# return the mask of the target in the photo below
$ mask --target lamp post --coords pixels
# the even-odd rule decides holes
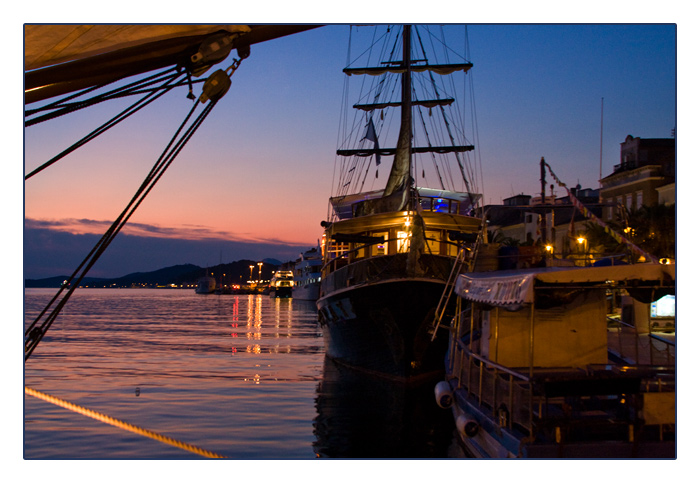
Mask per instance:
[[[581,255],[583,255],[584,261],[584,266],[588,266],[588,261],[586,256],[587,250],[586,244],[587,240],[584,236],[578,236],[576,240],[578,244],[579,249],[578,250]]]
[[[249,282],[252,282],[252,273],[254,266],[252,265],[249,266],[250,270],[250,273]]]
[[[259,269],[259,280],[262,281],[261,272],[262,264],[263,264],[262,262],[258,262],[257,264]]]

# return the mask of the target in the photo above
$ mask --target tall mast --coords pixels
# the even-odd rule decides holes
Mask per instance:
[[[399,136],[396,149],[396,153],[394,161],[384,193],[385,197],[402,189],[406,189],[411,170],[412,124],[412,107],[411,100],[412,94],[411,65],[411,25],[405,25],[403,31],[402,87],[401,108],[401,120]]]

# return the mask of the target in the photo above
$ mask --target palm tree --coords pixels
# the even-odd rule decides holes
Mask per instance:
[[[659,258],[675,258],[675,225],[676,219],[675,204],[669,206],[656,204],[651,206],[644,206],[638,210],[630,211],[625,209],[627,223],[624,224],[618,221],[607,223],[611,228],[622,235],[643,250]],[[628,248],[624,243],[620,243],[607,233],[604,228],[593,222],[586,222],[586,237],[591,249],[600,253],[615,254],[628,253]]]

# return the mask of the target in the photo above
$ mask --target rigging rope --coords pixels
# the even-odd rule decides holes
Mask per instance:
[[[542,157],[542,161],[557,184],[565,189],[572,203],[582,214],[596,223],[600,226],[619,243],[627,246],[653,263],[659,263],[658,258],[648,253],[620,234],[618,233],[588,210],[581,202],[555,174],[549,164],[544,161]]]
[[[229,79],[226,74],[219,70],[212,74],[205,85],[200,101],[210,100],[202,112],[186,130],[179,140],[178,137],[188,123],[199,103],[195,102],[192,108],[141,185],[125,208],[65,283],[61,286],[56,294],[25,331],[25,361],[27,360],[53,323],[72,294],[89,271],[126,223],[144,199],[204,121],[218,101],[226,92],[230,84],[223,83],[223,78]],[[40,325],[39,322],[67,287],[66,293]],[[229,77],[237,66],[234,62]]]
[[[143,92],[142,88],[182,75],[175,70],[178,69],[174,67],[157,73],[153,75],[95,96],[91,98],[73,102],[67,101],[78,98],[96,90],[103,88],[108,84],[97,85],[67,96],[54,102],[32,109],[25,110],[25,118],[41,112],[52,111],[48,113],[25,121],[25,127],[27,127],[85,108],[95,105],[99,103],[130,95],[138,94]]]
[[[101,413],[80,406],[75,404],[25,386],[25,394],[29,395],[66,409],[127,431],[147,437],[208,458],[227,458],[221,455],[175,439],[119,420]]]
[[[161,86],[158,90],[151,92],[99,127],[60,153],[25,176],[26,180],[37,174],[100,135],[120,122],[129,117],[165,94],[179,84],[169,84],[175,81],[178,75],[170,77],[166,83]]]

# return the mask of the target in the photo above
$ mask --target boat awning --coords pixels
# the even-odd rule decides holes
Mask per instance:
[[[475,272],[459,275],[455,285],[455,293],[466,300],[504,307],[514,307],[535,302],[535,290],[538,285],[559,286],[589,286],[604,287],[613,283],[633,286],[640,284],[657,283],[666,287],[675,284],[675,265],[644,264],[595,267],[556,267],[539,269],[489,272]]]
[[[215,25],[115,24],[78,25],[74,24],[25,24],[24,31],[25,102],[30,103],[93,86],[105,84],[127,77],[170,66],[184,64],[206,38],[217,33],[227,33],[233,36],[232,49],[246,48],[251,45],[317,27],[312,25]]]
[[[420,198],[442,198],[461,202],[459,215],[467,215],[475,204],[482,196],[476,193],[458,192],[446,190],[418,187],[416,189]],[[353,217],[353,206],[360,202],[379,198],[383,195],[384,189],[335,197],[331,198],[330,202],[338,218],[342,220],[348,219]]]

